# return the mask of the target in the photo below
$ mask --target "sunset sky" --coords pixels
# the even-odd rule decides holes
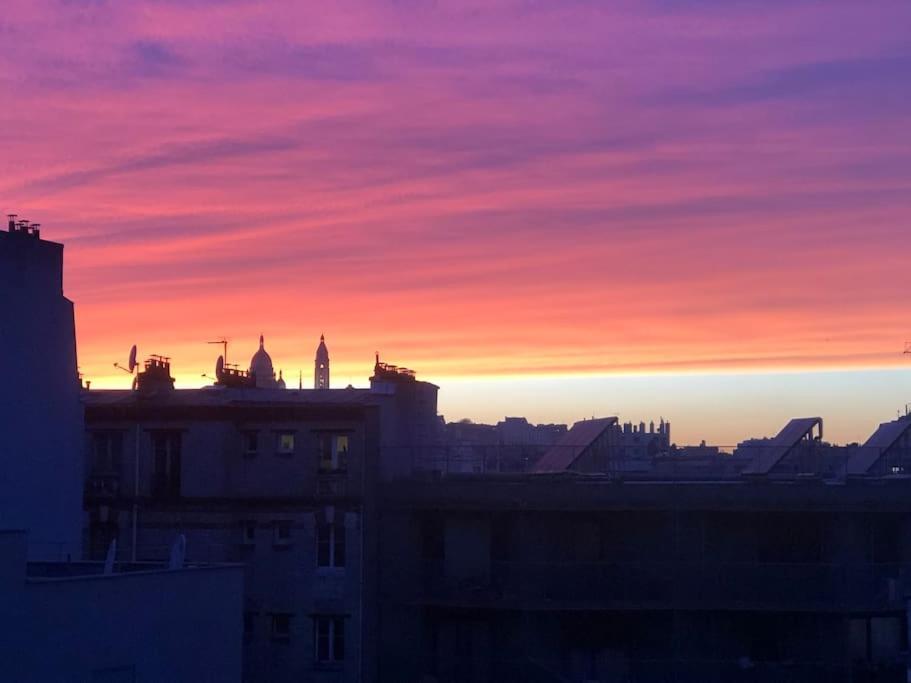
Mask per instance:
[[[906,0],[698,0],[328,3],[225,1],[7,0],[0,15],[0,209],[42,223],[44,237],[66,243],[66,294],[76,302],[80,367],[93,386],[128,386],[130,379],[113,368],[136,342],[141,354],[169,354],[180,386],[204,385],[220,351],[206,341],[228,337],[229,359],[247,365],[262,332],[276,365],[295,386],[300,368],[311,385],[313,356],[321,332],[327,334],[335,386],[367,384],[375,352],[441,385],[440,410],[450,419],[496,420],[515,413],[542,421],[570,421],[595,414],[672,421],[679,441],[722,441],[774,433],[791,414],[822,414],[829,437],[860,440],[911,399],[911,360],[901,352],[911,337],[908,242],[911,224],[911,4]]]

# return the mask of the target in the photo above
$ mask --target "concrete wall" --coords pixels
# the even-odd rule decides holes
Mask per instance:
[[[23,553],[16,551],[16,543],[24,545],[24,535],[0,534],[0,615],[4,637],[0,638],[0,658],[3,662],[2,680],[20,683],[81,683],[97,681],[128,681],[138,683],[238,683],[241,679],[242,600],[242,569],[238,567],[152,571],[53,579],[27,579]]]

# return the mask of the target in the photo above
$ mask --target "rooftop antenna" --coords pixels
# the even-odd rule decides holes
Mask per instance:
[[[132,374],[137,366],[137,347],[134,343],[130,350],[128,358],[128,367],[125,367],[116,362],[114,364],[115,367],[129,374]]]
[[[116,362],[114,363],[114,367],[119,369],[131,375],[134,375],[137,365],[137,347],[134,343],[131,348],[129,354],[127,367],[125,367]],[[134,386],[137,380],[134,377]]]
[[[228,341],[224,336],[220,339],[206,342],[209,344],[219,344],[223,346],[222,364],[227,364],[227,355]]]

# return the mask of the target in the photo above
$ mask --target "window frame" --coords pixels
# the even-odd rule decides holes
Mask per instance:
[[[297,432],[294,430],[275,430],[275,451],[276,455],[287,456],[295,455],[297,448]],[[283,444],[283,439],[286,437],[290,437],[290,448],[285,448]]]
[[[244,457],[251,458],[256,457],[259,453],[259,431],[254,429],[246,429],[241,431],[241,438],[242,454]],[[253,444],[253,448],[250,447],[251,443]]]
[[[275,612],[270,614],[270,638],[274,641],[290,641],[291,637],[291,621],[293,617],[292,613],[282,612]],[[281,629],[276,627],[284,620],[285,628]]]
[[[350,433],[336,433],[324,432],[319,434],[318,463],[318,470],[320,474],[342,474],[348,472],[348,460],[350,452]]]
[[[346,568],[347,562],[347,530],[342,523],[332,522],[317,525],[317,543],[316,554],[317,568],[323,570],[342,570]]]
[[[256,534],[257,524],[255,520],[243,520],[241,523],[242,544],[246,546],[255,546],[256,542]]]
[[[314,637],[313,650],[313,660],[317,665],[329,667],[334,666],[341,666],[345,661],[346,652],[345,623],[345,616],[336,614],[322,614],[313,616],[313,633]]]
[[[292,524],[291,520],[276,520],[273,524],[273,546],[283,548],[291,546],[292,542]]]

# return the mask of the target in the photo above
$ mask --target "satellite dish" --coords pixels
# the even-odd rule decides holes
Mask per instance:
[[[220,355],[217,360],[216,365],[215,373],[217,379],[221,379],[223,374],[224,368],[224,358]]]
[[[128,365],[129,371],[132,373],[135,369],[137,365],[137,348],[135,344],[130,349]]]
[[[186,554],[186,536],[180,533],[177,537],[171,547],[169,561],[169,569],[174,570],[181,569],[184,565]]]
[[[105,575],[109,575],[113,574],[115,559],[116,559],[117,545],[116,539],[113,539],[108,548],[103,571]]]

